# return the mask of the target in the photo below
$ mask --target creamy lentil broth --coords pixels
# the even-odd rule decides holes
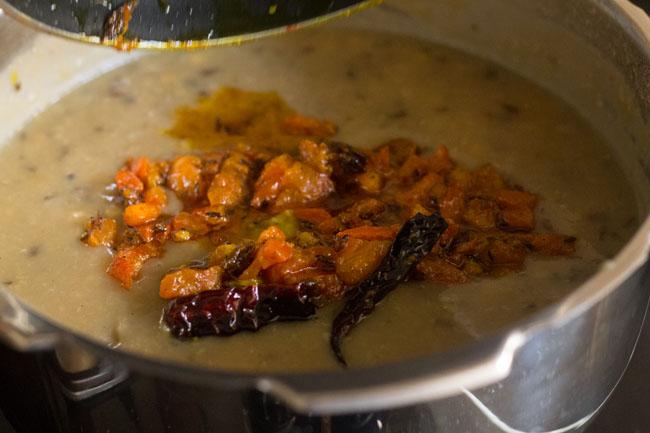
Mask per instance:
[[[221,86],[277,92],[302,113],[332,120],[341,127],[337,138],[358,146],[374,146],[396,135],[411,138],[425,146],[447,145],[453,158],[468,168],[490,162],[513,183],[539,194],[538,227],[577,236],[577,252],[573,257],[554,259],[530,258],[524,271],[498,278],[480,278],[468,284],[449,286],[428,283],[406,284],[395,290],[346,340],[347,362],[356,368],[441,351],[493,332],[560,299],[590,275],[622,246],[636,224],[636,206],[633,196],[605,143],[566,105],[525,80],[494,65],[444,47],[417,40],[367,32],[317,29],[240,47],[192,53],[150,55],[84,85],[37,117],[1,151],[0,213],[0,281],[31,308],[76,331],[127,351],[213,367],[248,371],[338,369],[328,343],[331,321],[341,305],[327,306],[308,322],[273,324],[256,333],[241,333],[233,337],[177,341],[160,328],[159,320],[164,301],[158,297],[158,284],[165,271],[199,256],[210,247],[206,242],[170,243],[163,258],[148,261],[139,280],[129,292],[103,272],[111,260],[103,248],[89,248],[79,241],[84,222],[102,208],[108,216],[119,213],[102,198],[103,189],[126,159],[137,154],[163,159],[188,151],[187,145],[162,133],[173,122],[173,109]]]

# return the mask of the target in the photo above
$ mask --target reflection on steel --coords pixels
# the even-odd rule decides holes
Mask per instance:
[[[59,339],[59,335],[50,329],[36,316],[25,310],[14,297],[7,293],[5,289],[0,286],[0,340],[10,346],[22,351],[37,351],[52,348]]]

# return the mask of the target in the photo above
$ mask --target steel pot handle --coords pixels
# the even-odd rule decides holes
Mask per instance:
[[[52,351],[55,357],[61,391],[70,399],[74,401],[85,400],[111,390],[128,378],[128,370],[120,363],[107,359],[99,360],[90,352],[73,339],[67,338],[53,327],[22,307],[16,298],[0,287],[0,340],[15,350],[22,352],[37,351]]]
[[[35,351],[53,349],[60,339],[60,335],[50,326],[22,307],[15,297],[8,293],[4,288],[0,288],[0,340],[19,351]]]
[[[524,331],[514,331],[504,337],[489,339],[481,343],[469,354],[461,351],[441,362],[440,369],[431,368],[431,360],[416,360],[399,367],[385,366],[369,369],[347,371],[347,380],[341,380],[341,371],[333,372],[331,376],[326,375],[286,376],[262,378],[257,381],[256,386],[258,390],[271,395],[297,412],[316,415],[360,413],[410,405],[426,401],[457,395],[465,389],[473,389],[487,386],[505,379],[510,373],[513,360],[516,352],[527,340]],[[382,384],[376,385],[376,377],[382,377]]]

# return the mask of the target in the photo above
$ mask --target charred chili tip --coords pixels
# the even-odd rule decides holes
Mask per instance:
[[[343,366],[347,366],[341,347],[342,339],[361,321],[371,313],[379,302],[402,282],[406,280],[415,265],[429,253],[447,227],[447,223],[438,212],[428,216],[418,213],[404,224],[398,233],[389,251],[375,272],[367,279],[349,291],[350,295],[341,311],[334,320],[330,338],[330,346],[337,359]]]

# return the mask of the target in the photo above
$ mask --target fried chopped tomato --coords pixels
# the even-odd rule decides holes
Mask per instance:
[[[456,165],[445,145],[428,152],[409,139],[397,138],[370,150],[331,140],[337,129],[333,123],[297,114],[275,94],[246,92],[235,89],[223,89],[194,107],[181,108],[170,134],[206,151],[172,155],[166,161],[140,156],[129,159],[115,172],[112,201],[123,207],[121,221],[97,216],[87,222],[82,240],[90,246],[103,245],[115,250],[108,273],[128,289],[133,285],[146,261],[160,255],[166,242],[189,242],[201,240],[215,249],[208,256],[167,273],[159,283],[159,297],[172,300],[166,320],[179,336],[214,334],[225,335],[244,329],[255,329],[271,321],[310,318],[316,306],[348,296],[347,311],[337,323],[334,345],[388,293],[403,281],[419,279],[442,284],[461,284],[486,276],[496,277],[524,269],[528,255],[569,256],[575,252],[577,239],[559,233],[537,233],[535,214],[540,197],[508,182],[492,164],[469,169]],[[220,318],[233,319],[231,324],[222,323]]]
[[[341,296],[344,289],[343,285],[335,271],[335,253],[333,249],[328,247],[313,247],[301,249],[296,247],[290,259],[269,267],[263,274],[265,281],[282,286],[308,286],[314,295],[326,299],[335,299]]]
[[[301,220],[306,221],[316,226],[317,226],[331,219],[332,217],[326,209],[322,208],[302,208],[294,210],[294,214]]]
[[[150,242],[132,246],[128,246],[118,249],[114,256],[112,261],[107,271],[108,274],[119,281],[122,286],[127,289],[131,288],[133,281],[138,275],[145,262],[151,258],[161,255],[161,246],[156,242]]]
[[[396,235],[398,228],[396,227],[385,227],[363,226],[353,228],[344,230],[337,233],[337,236],[342,237],[348,237],[358,239],[371,241],[392,240]]]
[[[391,242],[387,240],[365,240],[358,238],[350,238],[343,249],[339,253],[336,260],[336,272],[338,277],[346,284],[350,286],[357,284],[367,278],[379,265],[390,247]]]
[[[143,183],[136,173],[126,168],[121,168],[117,173],[115,177],[115,181],[118,188],[122,190],[131,190],[137,192],[142,192],[144,188]]]
[[[317,171],[331,175],[333,170],[331,163],[332,161],[332,155],[329,146],[324,142],[319,143],[309,140],[302,140],[299,145],[299,149],[302,160],[317,170]]]
[[[284,232],[279,226],[273,225],[260,233],[257,240],[258,244],[262,244],[272,239],[283,241],[286,240],[286,236]]]
[[[227,210],[226,206],[205,206],[207,207],[198,208],[193,210],[192,215],[196,216],[203,220],[210,228],[210,230],[214,230],[222,227],[226,225],[229,221]]]
[[[505,238],[503,239],[496,239],[490,243],[488,251],[489,257],[493,264],[498,266],[500,265],[512,267],[517,269],[523,266],[527,253],[525,246],[518,240],[510,238]]]
[[[195,213],[181,212],[174,216],[171,221],[172,237],[175,241],[185,241],[206,235],[210,232],[210,227],[203,217]]]
[[[417,265],[417,270],[424,275],[427,280],[445,284],[458,284],[470,281],[470,277],[462,270],[441,258],[432,258],[426,258]]]
[[[136,227],[136,230],[141,240],[146,243],[148,242],[157,241],[162,244],[169,238],[171,230],[171,226],[169,221],[157,221],[150,223],[146,224]]]
[[[430,173],[425,175],[404,191],[404,194],[399,197],[400,202],[413,206],[419,204],[425,203],[432,195],[435,187],[439,185],[444,185],[444,179],[438,173]]]
[[[370,220],[380,215],[386,210],[386,203],[374,198],[368,198],[357,201],[351,206],[341,213],[339,217],[343,223],[349,225],[351,224],[356,225],[364,221]]]
[[[115,219],[98,216],[94,217],[91,217],[86,225],[86,229],[82,235],[81,239],[88,245],[94,247],[102,245],[110,247],[115,243],[117,232],[117,223]]]
[[[494,201],[480,198],[474,198],[465,203],[465,209],[462,218],[465,223],[473,227],[484,230],[489,230],[495,227],[496,223],[496,214],[497,210]]]
[[[267,269],[274,265],[286,262],[292,258],[295,246],[281,239],[271,238],[263,242],[263,243],[259,248],[253,261],[249,267],[241,274],[240,278],[244,280],[254,279],[258,277],[259,272]]]
[[[384,177],[377,171],[369,170],[365,172],[360,174],[356,176],[356,181],[361,189],[365,192],[371,195],[378,195],[381,193],[384,183]]]
[[[460,221],[465,207],[465,193],[462,189],[455,185],[450,185],[447,189],[440,202],[439,206],[442,216],[448,221],[453,222]]]
[[[146,224],[156,220],[161,212],[161,208],[159,205],[147,203],[136,203],[138,204],[129,205],[124,211],[123,217],[124,223],[130,226],[138,226]]]
[[[248,192],[247,182],[252,161],[242,154],[238,152],[233,152],[223,163],[220,171],[214,177],[211,183],[207,194],[210,204],[214,206],[222,206],[227,209],[232,208],[244,202]]]
[[[537,197],[533,194],[523,191],[502,189],[496,193],[496,201],[499,207],[507,209],[510,208],[517,208],[524,207],[533,209],[537,202]]]
[[[197,294],[204,291],[211,290],[219,288],[223,271],[219,266],[212,266],[205,269],[184,268],[169,273],[164,276],[160,283],[159,296],[164,299],[173,299],[179,297]]]
[[[194,201],[198,199],[202,191],[201,186],[201,159],[197,156],[190,155],[178,157],[174,160],[171,165],[170,171],[167,177],[167,183],[170,189],[176,193],[180,197],[185,200]]]
[[[516,208],[507,208],[500,211],[500,225],[503,230],[514,231],[530,231],[534,229],[535,225],[535,217],[533,209],[526,207],[520,207]]]
[[[253,207],[264,210],[277,210],[310,205],[325,200],[334,190],[334,184],[326,173],[321,173],[308,164],[294,160],[290,155],[284,154],[275,158],[267,163],[255,184],[255,190],[251,203]]]
[[[285,132],[292,135],[311,136],[325,138],[335,135],[337,131],[337,126],[328,121],[320,120],[315,118],[299,115],[293,115],[285,118],[282,124],[282,127]]]
[[[537,234],[524,235],[520,237],[524,243],[530,246],[533,250],[545,255],[552,256],[570,255],[574,253],[576,248],[576,239],[575,237],[563,235],[555,233],[543,233]]]
[[[163,208],[167,203],[167,195],[163,187],[158,186],[154,186],[146,190],[144,197],[144,202],[158,207]]]
[[[115,184],[125,202],[129,204],[133,204],[138,202],[144,189],[144,185],[141,179],[137,175],[136,173],[125,167],[118,171],[115,176]]]

